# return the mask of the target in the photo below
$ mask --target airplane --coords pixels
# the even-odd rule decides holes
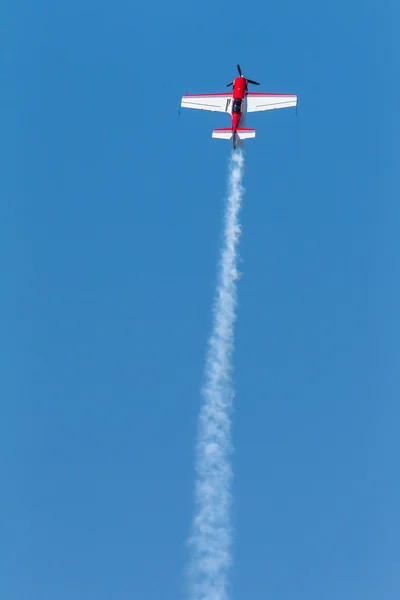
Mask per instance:
[[[233,82],[227,84],[227,87],[233,86],[233,93],[199,94],[188,94],[184,95],[181,100],[181,107],[227,113],[231,115],[232,123],[230,128],[224,128],[214,129],[212,133],[213,138],[233,140],[233,147],[236,148],[237,139],[242,140],[255,137],[255,129],[251,129],[241,126],[244,122],[246,113],[292,107],[297,107],[297,95],[293,94],[276,94],[270,93],[248,92],[248,84],[260,85],[259,82],[243,77],[240,65],[236,65],[240,76],[235,78]]]

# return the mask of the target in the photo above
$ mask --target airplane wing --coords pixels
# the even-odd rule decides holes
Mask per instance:
[[[193,95],[187,94],[181,98],[181,107],[203,110],[222,112],[230,112],[232,97],[232,93],[219,93],[215,94],[203,94]]]
[[[253,112],[277,109],[281,108],[294,107],[297,105],[297,96],[293,94],[273,94],[253,92],[249,92],[246,97],[247,103],[247,112]]]

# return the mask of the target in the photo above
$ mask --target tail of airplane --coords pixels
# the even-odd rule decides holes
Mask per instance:
[[[242,140],[251,138],[255,138],[255,129],[243,128],[237,128],[235,131],[231,128],[221,128],[217,129],[214,129],[212,133],[213,138],[230,140],[233,137],[234,131],[238,139]]]

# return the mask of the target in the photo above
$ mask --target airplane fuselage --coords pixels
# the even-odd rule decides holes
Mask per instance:
[[[245,97],[247,90],[247,81],[245,77],[239,76],[234,81],[232,99],[232,119],[233,141],[235,146],[236,129],[240,126],[240,122],[243,114],[244,109]]]

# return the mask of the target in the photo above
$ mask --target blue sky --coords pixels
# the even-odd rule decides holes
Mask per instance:
[[[258,137],[246,144],[245,202],[242,213],[241,268],[235,359],[236,398],[234,419],[235,467],[234,505],[235,543],[231,598],[357,600],[398,599],[400,591],[398,441],[398,337],[399,187],[395,141],[398,128],[398,58],[394,26],[400,14],[393,1],[382,8],[377,1],[253,3],[201,3],[65,2],[6,0],[0,9],[2,66],[1,165],[1,368],[0,462],[2,475],[0,596],[8,600],[180,599],[188,558],[185,545],[193,513],[194,443],[207,338],[210,332],[230,144],[211,139],[211,129],[227,125],[225,115],[178,110],[182,93],[225,91],[239,61],[246,75],[261,82],[260,91],[299,94],[299,109],[251,116]]]

